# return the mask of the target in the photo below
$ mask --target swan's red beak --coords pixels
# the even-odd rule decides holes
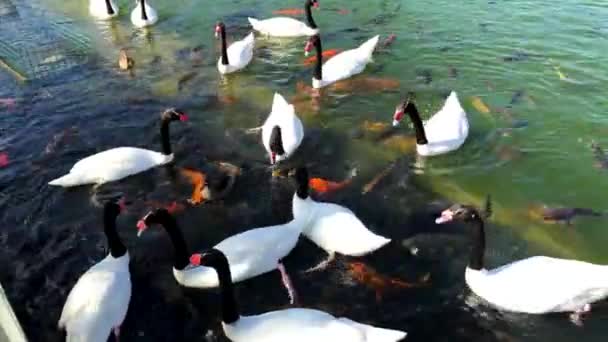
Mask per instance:
[[[188,116],[185,114],[181,114],[179,115],[180,121],[184,122],[187,121],[188,121]]]
[[[219,37],[221,30],[220,26],[218,25],[216,25],[215,30],[215,38],[219,38]]]
[[[272,165],[273,163],[273,166],[276,162],[276,154],[275,152],[271,152],[270,159]]]
[[[142,234],[148,227],[144,221],[143,219],[137,222],[137,227],[138,231],[137,235],[139,238]]]
[[[396,110],[393,116],[393,125],[394,127],[398,126],[403,117],[405,112],[402,110]]]
[[[447,223],[453,220],[453,212],[449,209],[447,209],[442,212],[440,217],[436,218],[435,222],[437,223],[435,224],[442,224]]]
[[[309,39],[306,44],[304,49],[305,55],[305,56],[309,56],[308,55],[312,49],[313,45],[313,44]]]
[[[190,258],[190,264],[194,265],[195,266],[200,266],[202,259],[202,255],[200,254],[192,254]]]
[[[120,209],[121,212],[125,210],[127,206],[126,201],[124,197],[120,199],[117,204],[119,205]]]
[[[313,7],[318,9],[319,7],[319,3],[320,2],[316,1],[314,2],[313,3]]]

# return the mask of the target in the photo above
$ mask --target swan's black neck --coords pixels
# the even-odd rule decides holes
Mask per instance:
[[[146,9],[145,0],[140,0],[141,8],[141,12],[142,20],[148,20],[148,15],[147,17]]]
[[[212,265],[208,265],[215,269],[218,275],[221,296],[222,312],[222,321],[226,324],[232,324],[239,320],[240,317],[234,293],[234,291],[229,264],[224,254],[218,253],[220,255],[212,256],[219,259]]]
[[[189,255],[187,245],[182,233],[177,224],[173,216],[167,213],[165,213],[161,219],[161,223],[164,228],[168,234],[170,238],[174,248],[174,263],[173,265],[176,270],[182,270],[189,265]]]
[[[229,65],[229,63],[227,51],[227,45],[225,28],[222,24],[222,26],[220,26],[221,44],[221,63],[224,65]]]
[[[309,27],[313,29],[317,29],[318,28],[312,16],[311,5],[312,7],[312,1],[307,1],[305,4],[305,13],[307,21]]]
[[[105,0],[106,7],[107,9],[107,13],[110,15],[114,15],[115,13],[115,12],[111,3],[111,0]]]
[[[127,252],[127,250],[125,246],[122,242],[118,233],[116,229],[116,223],[117,213],[111,212],[104,212],[104,232],[106,236],[111,255],[115,258],[123,257]]]
[[[317,36],[316,45],[315,43],[316,53],[316,62],[315,67],[313,73],[313,77],[318,80],[322,80],[322,65],[323,61],[322,50],[322,44],[320,36]]]
[[[416,140],[418,145],[424,145],[428,143],[425,132],[423,123],[417,108],[413,102],[409,102],[404,110],[409,116],[413,124],[415,130],[416,136]]]
[[[170,143],[170,139],[169,128],[171,120],[167,117],[163,117],[161,121],[161,138],[162,148],[163,154],[168,156],[168,155],[172,154],[171,144]]]
[[[473,220],[471,225],[473,229],[472,234],[473,244],[469,261],[468,268],[475,270],[481,270],[484,266],[483,261],[485,249],[485,232],[483,219],[477,214]]]

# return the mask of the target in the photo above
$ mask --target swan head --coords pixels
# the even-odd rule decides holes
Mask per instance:
[[[468,222],[476,220],[480,217],[478,210],[474,207],[469,205],[459,204],[455,204],[450,207],[442,212],[440,216],[434,221],[438,224],[442,224],[454,221],[459,221]]]
[[[111,200],[105,203],[104,208],[104,216],[107,217],[111,217],[116,218],[120,213],[126,209],[127,203],[123,197],[122,199],[118,200]]]
[[[146,229],[156,224],[162,224],[167,218],[171,216],[168,210],[164,208],[158,208],[149,212],[141,219],[137,223],[137,227],[138,231],[137,236],[140,237]]]
[[[219,38],[221,33],[224,32],[225,32],[225,25],[224,23],[220,21],[219,23],[218,21],[215,27],[215,37],[216,39]]]
[[[175,121],[186,121],[188,120],[188,116],[181,110],[177,108],[169,108],[164,111],[162,115],[162,119],[164,120]]]
[[[275,164],[277,161],[277,156],[281,156],[285,155],[285,151],[283,146],[283,142],[281,129],[277,124],[272,129],[269,142],[270,156],[270,160],[271,164]]]
[[[192,254],[190,258],[190,264],[196,266],[201,266],[201,265],[209,267],[216,269],[229,266],[228,260],[224,253],[217,249],[213,248],[205,251],[201,253]]]
[[[319,1],[317,0],[307,0],[306,3],[307,6],[311,6],[315,8],[319,8]]]
[[[319,36],[317,35],[313,35],[308,39],[304,48],[305,56],[308,56],[311,50],[317,45],[318,45],[319,40]]]
[[[409,110],[410,104],[411,103],[412,103],[413,94],[409,93],[406,99],[398,104],[395,109],[393,116],[393,127],[397,127],[399,125],[405,114]]]

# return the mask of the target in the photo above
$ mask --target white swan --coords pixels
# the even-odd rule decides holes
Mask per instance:
[[[89,11],[92,16],[100,20],[108,20],[117,16],[119,12],[119,8],[113,0],[90,0],[89,5]]]
[[[228,48],[227,45],[225,27],[224,23],[220,22],[216,24],[215,32],[215,36],[221,38],[221,56],[218,61],[217,66],[220,73],[225,74],[236,72],[246,67],[251,62],[253,55],[254,41],[255,43],[253,31],[242,40],[234,42]]]
[[[271,112],[262,127],[262,141],[264,146],[270,157],[271,164],[288,159],[296,150],[300,145],[304,136],[304,131],[302,123],[295,112],[294,106],[288,103],[279,93],[275,93]]]
[[[402,340],[407,334],[401,331],[374,327],[370,325],[358,323],[347,318],[337,318],[330,314],[319,310],[300,308],[296,308],[273,311],[258,315],[248,316],[240,316],[234,295],[231,273],[232,266],[225,255],[217,249],[212,249],[203,253],[200,258],[200,264],[213,268],[216,272],[220,282],[222,313],[222,323],[225,335],[233,342],[253,342],[257,341],[272,342],[306,342],[310,341],[321,342],[335,342],[339,341],[358,342],[394,342]]]
[[[158,20],[158,16],[156,10],[148,4],[147,0],[137,0],[137,5],[131,13],[131,21],[134,26],[138,28],[142,28],[150,26],[156,24]]]
[[[286,17],[275,17],[263,20],[259,20],[254,18],[249,17],[248,19],[253,29],[265,35],[277,37],[287,37],[310,36],[320,33],[312,16],[311,9],[311,5],[318,9],[319,5],[317,0],[306,0],[305,5],[305,12],[307,20],[307,24],[292,18]]]
[[[316,60],[313,75],[312,84],[313,88],[318,89],[348,78],[362,72],[370,61],[372,61],[372,55],[379,40],[379,36],[377,35],[362,44],[357,48],[341,52],[322,65],[322,45],[320,35],[314,35],[306,42],[305,51],[306,56],[315,46],[316,52]]]
[[[220,242],[214,247],[226,254],[231,263],[232,275],[232,281],[239,282],[278,269],[281,273],[283,282],[288,291],[291,301],[295,302],[295,294],[288,276],[280,260],[288,255],[296,245],[303,227],[302,221],[295,219],[285,224],[265,227],[248,230],[230,237]],[[187,245],[174,217],[165,209],[156,209],[148,214],[138,222],[138,236],[151,225],[156,224],[162,225],[172,241],[175,251],[173,273],[177,282],[185,287],[204,288],[214,288],[219,286],[219,281],[216,272],[209,267],[191,267],[189,259],[194,266],[198,263],[197,254],[189,255]]]
[[[456,92],[452,91],[441,110],[436,113],[427,121],[423,123],[419,113],[413,101],[409,98],[397,106],[393,118],[393,126],[397,126],[406,113],[409,115],[414,127],[416,133],[417,147],[418,154],[425,156],[433,156],[447,153],[455,150],[462,146],[468,136],[469,130],[469,125],[466,114],[459,101]]]
[[[72,168],[68,174],[49,182],[49,185],[67,187],[89,184],[101,184],[122,179],[158,166],[166,164],[172,161],[174,156],[171,150],[169,138],[169,122],[178,120],[183,121],[187,121],[187,116],[179,109],[172,108],[165,111],[161,117],[161,135],[163,151],[162,153],[139,148],[129,147],[123,147],[115,148],[101,152],[85,158],[77,162]]]
[[[541,314],[553,312],[574,312],[573,318],[577,318],[579,314],[589,311],[592,303],[608,297],[608,266],[591,264],[586,262],[541,256],[532,257],[517,261],[492,270],[485,269],[483,260],[485,248],[485,237],[484,222],[479,212],[472,206],[456,204],[442,212],[441,216],[436,219],[436,223],[441,224],[456,220],[463,221],[469,224],[472,229],[473,248],[465,274],[466,283],[473,292],[494,306],[507,311],[535,314]]]
[[[104,229],[110,252],[104,259],[87,270],[78,280],[70,292],[64,305],[58,325],[59,329],[65,329],[68,341],[106,342],[112,330],[118,342],[120,327],[126,315],[131,295],[131,284],[129,266],[129,255],[116,230],[116,219],[122,208],[122,204],[106,203],[104,210]]]
[[[308,171],[304,168],[298,168],[295,175],[298,186],[292,202],[293,218],[305,220],[306,224],[303,234],[328,253],[330,257],[313,269],[323,268],[334,258],[336,253],[352,256],[361,256],[372,252],[388,244],[391,240],[370,231],[357,217],[350,209],[331,203],[317,202],[310,198],[308,190],[309,182]]]

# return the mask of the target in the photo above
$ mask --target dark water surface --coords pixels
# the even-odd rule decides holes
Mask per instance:
[[[408,331],[408,341],[605,341],[608,312],[596,311],[580,329],[563,316],[532,316],[500,313],[480,303],[465,286],[463,276],[469,246],[466,230],[459,226],[437,227],[433,216],[456,199],[478,204],[489,189],[495,195],[497,218],[488,229],[488,265],[494,266],[533,254],[577,257],[600,262],[608,259],[603,221],[584,221],[591,229],[579,230],[545,226],[525,217],[528,203],[535,200],[567,205],[587,205],[603,211],[605,189],[589,185],[603,178],[592,168],[591,157],[575,157],[591,151],[579,142],[561,149],[557,141],[606,136],[606,119],[594,110],[603,103],[595,89],[607,80],[605,68],[588,78],[587,74],[600,69],[598,60],[608,29],[592,12],[606,13],[606,5],[592,1],[586,7],[563,0],[557,1],[566,11],[585,8],[554,40],[564,43],[542,43],[542,32],[533,19],[544,18],[552,3],[524,1],[473,1],[457,5],[444,2],[359,1],[323,3],[317,22],[327,28],[327,48],[347,48],[375,34],[398,33],[390,50],[379,53],[366,73],[373,77],[400,80],[400,88],[379,92],[362,89],[326,93],[318,102],[306,97],[296,107],[305,124],[307,139],[299,155],[309,166],[311,174],[340,181],[355,166],[360,172],[351,186],[327,199],[350,207],[372,230],[393,239],[390,245],[371,255],[359,259],[386,276],[413,281],[430,272],[430,284],[422,288],[390,291],[378,302],[372,289],[352,279],[346,264],[356,258],[339,257],[329,270],[311,274],[301,273],[326,255],[303,237],[285,262],[304,307],[316,308],[359,321]],[[130,250],[133,291],[129,312],[121,330],[123,341],[225,341],[221,330],[218,292],[180,288],[172,276],[172,246],[164,232],[154,227],[137,239],[135,223],[157,203],[166,204],[187,199],[192,189],[179,175],[179,167],[206,169],[215,161],[226,161],[244,167],[233,193],[223,201],[185,209],[177,219],[193,251],[211,247],[225,238],[249,228],[286,222],[291,218],[292,179],[271,179],[260,137],[244,134],[242,129],[260,125],[270,109],[273,91],[281,91],[288,99],[302,95],[296,83],[310,83],[310,72],[301,65],[303,40],[281,41],[258,39],[254,62],[244,73],[220,80],[216,71],[217,54],[211,37],[214,21],[222,17],[235,37],[248,33],[246,16],[268,17],[274,9],[299,6],[297,2],[228,1],[207,6],[199,1],[154,1],[163,20],[147,34],[132,30],[127,16],[131,1],[121,1],[121,18],[110,25],[96,24],[87,16],[85,2],[50,0],[17,5],[21,17],[12,16],[14,31],[0,33],[3,42],[34,49],[42,34],[47,37],[67,21],[82,37],[56,33],[64,42],[56,47],[51,39],[34,62],[53,57],[71,61],[67,67],[34,72],[35,80],[18,84],[10,74],[0,70],[0,98],[16,98],[15,108],[0,107],[0,150],[9,154],[10,164],[0,170],[0,279],[30,341],[61,341],[63,336],[56,327],[66,295],[82,272],[107,254],[100,210],[94,201],[122,194],[134,203],[118,220],[119,232]],[[474,128],[463,151],[422,164],[402,145],[386,145],[359,133],[364,120],[389,122],[392,109],[405,91],[415,90],[426,115],[440,107],[444,92],[456,87]],[[100,187],[50,188],[47,182],[67,172],[79,158],[121,145],[159,149],[159,113],[170,106],[182,107],[192,120],[170,126],[176,163]],[[289,306],[277,271],[236,285],[242,314],[255,314]],[[515,108],[516,119],[533,119],[534,130],[498,116],[488,118],[471,104],[472,96],[480,96],[491,105]],[[560,83],[548,61],[537,62],[542,51],[570,68],[569,76],[583,80],[583,84]],[[589,111],[572,132],[567,130],[558,113],[565,103]],[[517,33],[500,40],[508,23],[522,36],[515,23],[524,20],[531,35],[529,47],[516,45]],[[133,75],[116,70],[118,49],[127,48],[137,64]],[[585,52],[589,64],[574,61],[574,46],[555,54],[556,49],[582,34],[580,49],[594,45]],[[554,190],[568,183],[540,164],[565,168],[561,175],[580,188],[580,195]],[[395,160],[397,165],[370,193],[361,194],[363,186]],[[561,91],[568,99],[553,104],[554,94]],[[572,104],[568,101],[586,96],[589,102]],[[501,43],[484,49],[483,43],[494,39]],[[560,21],[547,15],[547,21],[556,27]],[[7,16],[0,16],[0,29],[8,22]],[[514,15],[498,20],[499,12]],[[349,9],[348,15],[337,14],[339,9]],[[404,128],[402,139],[412,138]],[[196,47],[202,58],[190,53]]]

